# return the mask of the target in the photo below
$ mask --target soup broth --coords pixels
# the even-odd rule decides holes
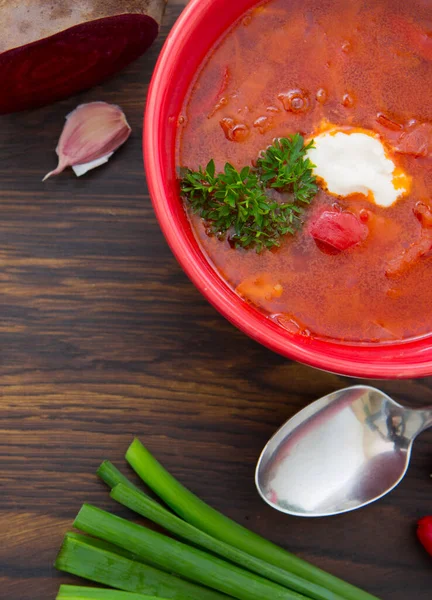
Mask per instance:
[[[208,259],[234,290],[293,334],[330,338],[343,342],[387,342],[425,335],[432,331],[432,214],[430,210],[432,185],[432,0],[273,0],[256,6],[238,21],[207,57],[189,92],[178,127],[178,166],[196,169],[214,159],[217,171],[222,171],[227,161],[237,168],[253,164],[260,152],[276,139],[299,133],[309,140],[329,129],[342,132],[365,131],[379,139],[396,168],[405,174],[410,187],[389,207],[379,206],[370,195],[356,192],[342,197],[328,192],[324,181],[302,217],[304,223],[294,235],[284,235],[278,248],[258,252],[233,246],[228,236],[209,235],[206,223],[186,205],[195,235]],[[351,247],[342,250],[318,241],[307,224],[324,210],[349,212],[367,226],[367,236]]]

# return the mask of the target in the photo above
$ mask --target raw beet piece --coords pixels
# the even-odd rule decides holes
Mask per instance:
[[[97,84],[115,73],[140,56],[152,43],[157,35],[167,0],[127,0],[120,2],[113,0],[57,0],[49,3],[44,0],[6,0],[0,3],[0,22],[2,26],[2,35],[0,39],[0,74],[2,82],[2,90],[0,94],[0,114],[22,110],[50,103]]]
[[[309,231],[315,241],[326,244],[339,251],[345,250],[355,245],[365,239],[368,233],[368,228],[358,217],[349,212],[338,212],[325,210],[310,224]]]

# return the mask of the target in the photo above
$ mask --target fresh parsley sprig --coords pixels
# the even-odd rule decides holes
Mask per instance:
[[[305,147],[303,137],[297,134],[289,138],[283,138],[276,141],[259,156],[256,169],[247,166],[239,171],[227,162],[222,173],[215,173],[215,162],[211,159],[204,170],[201,166],[197,171],[186,169],[181,180],[181,193],[188,201],[193,212],[199,214],[213,234],[223,237],[228,232],[230,242],[236,247],[255,248],[258,253],[263,249],[279,246],[281,236],[295,232],[301,224],[301,215],[303,210],[299,203],[309,203],[317,190],[312,172],[313,165],[306,157],[306,150],[312,146],[311,142]],[[282,202],[274,198],[268,188],[273,188],[283,194],[289,194],[290,202]]]
[[[257,162],[257,168],[262,182],[268,187],[274,188],[282,192],[292,192],[297,200],[308,204],[311,198],[317,193],[316,180],[312,171],[314,166],[307,156],[307,151],[313,147],[313,140],[306,145],[302,136],[298,133],[289,138],[279,138],[261,154]]]

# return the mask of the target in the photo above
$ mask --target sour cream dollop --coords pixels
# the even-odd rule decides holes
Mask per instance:
[[[408,191],[409,178],[396,167],[392,160],[387,156],[383,145],[372,131],[371,134],[359,132],[350,133],[329,131],[318,135],[314,137],[314,147],[307,152],[309,158],[315,166],[314,173],[321,181],[327,191],[338,196],[348,196],[355,193],[363,194],[368,197],[381,207],[388,207],[395,203],[397,199]]]

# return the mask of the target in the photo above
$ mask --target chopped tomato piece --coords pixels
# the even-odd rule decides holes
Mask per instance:
[[[312,223],[309,228],[310,233],[316,242],[324,243],[339,251],[345,250],[357,244],[366,238],[368,234],[368,226],[355,215],[349,212],[339,212],[324,210]]]
[[[432,229],[423,229],[419,239],[417,240],[408,248],[397,257],[390,261],[387,266],[386,271],[387,277],[391,278],[401,276],[420,259],[429,253],[432,249]]]
[[[424,157],[432,153],[432,123],[421,123],[423,124],[416,125],[408,131],[401,134],[395,148],[396,151],[400,153]]]

